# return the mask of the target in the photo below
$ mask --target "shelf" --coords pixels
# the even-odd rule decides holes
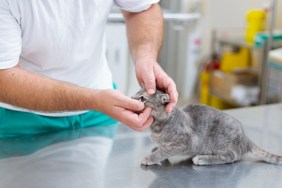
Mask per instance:
[[[230,106],[239,107],[247,107],[255,105],[253,104],[243,104],[239,103],[234,100],[232,100],[221,95],[221,94],[213,92],[212,90],[210,94],[212,94],[210,95],[216,97],[222,100],[226,103],[232,105]]]
[[[222,45],[231,45],[241,47],[255,48],[254,44],[248,43],[247,43],[243,37],[222,37],[218,38],[218,43],[220,43]]]
[[[197,13],[163,13],[164,21],[176,21],[187,22],[191,22],[199,20],[201,17],[201,15]],[[123,22],[124,20],[123,15],[120,13],[110,13],[108,19],[109,22]]]

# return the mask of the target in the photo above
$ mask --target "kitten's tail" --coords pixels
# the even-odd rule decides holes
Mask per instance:
[[[257,146],[257,145],[250,141],[250,150],[254,155],[258,156],[258,157],[266,162],[279,165],[282,165],[282,156],[275,155],[268,152]]]

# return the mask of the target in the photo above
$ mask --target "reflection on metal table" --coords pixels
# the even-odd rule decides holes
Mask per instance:
[[[191,159],[182,157],[175,157],[164,162],[162,166],[153,166],[141,168],[140,162],[144,156],[150,152],[154,145],[149,138],[149,131],[141,132],[135,132],[121,125],[106,126],[64,131],[48,134],[15,138],[9,138],[0,140],[0,188],[60,188],[58,187],[76,188],[80,187],[87,188],[141,188],[146,187],[157,188],[170,187],[168,188],[181,187],[215,187],[232,188],[239,187],[268,187],[275,188],[282,187],[282,166],[273,165],[262,162],[253,156],[247,156],[240,162],[226,165],[204,166],[197,166],[193,165]],[[244,125],[247,136],[261,147],[273,153],[282,155],[282,148],[281,144],[282,136],[282,104],[276,104],[263,106],[230,110],[225,111],[240,120]],[[117,134],[115,134],[117,128]]]

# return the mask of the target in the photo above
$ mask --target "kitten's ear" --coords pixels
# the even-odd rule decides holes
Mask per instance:
[[[140,95],[136,94],[130,97],[133,99],[134,99],[138,100],[140,97]]]
[[[145,90],[146,89],[142,87],[135,95],[131,96],[132,99],[134,99],[138,100],[142,102],[144,102],[148,100],[148,95]]]
[[[145,89],[145,85],[144,84],[140,84],[140,88],[141,87],[137,93],[132,96],[131,97],[131,98],[136,99],[138,100],[141,96],[142,98],[143,93],[144,95]]]
[[[166,104],[170,102],[170,98],[168,94],[161,94],[160,99],[161,99],[161,103],[164,104]]]
[[[141,90],[145,91],[144,90],[146,91],[145,86],[145,85],[146,84],[142,83],[140,84]]]

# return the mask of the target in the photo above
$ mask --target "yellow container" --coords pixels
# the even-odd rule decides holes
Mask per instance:
[[[247,27],[246,26],[245,37],[246,41],[253,44],[255,36],[257,32],[261,32],[265,31],[266,19],[266,13],[264,10],[256,9],[252,9],[254,10],[250,10],[246,15]]]
[[[233,72],[234,70],[245,69],[250,67],[251,65],[251,56],[250,51],[248,48],[244,47],[241,47],[238,52],[227,52],[222,55],[221,65],[220,66],[220,70],[224,72]]]
[[[213,107],[221,110],[226,109],[229,107],[224,100],[221,99],[215,96],[210,96],[210,103],[209,105]]]
[[[208,71],[204,70],[201,74],[200,80],[201,79],[200,96],[200,100],[201,104],[205,104],[208,105],[209,101],[209,87],[210,73]]]

